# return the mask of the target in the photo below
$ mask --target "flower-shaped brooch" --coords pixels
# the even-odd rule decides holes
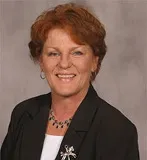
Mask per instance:
[[[65,145],[65,151],[66,149],[65,153],[61,152],[60,152],[62,159],[60,160],[70,160],[71,157],[76,158],[76,154],[74,152],[73,154],[74,150],[73,146],[69,147],[68,145]]]

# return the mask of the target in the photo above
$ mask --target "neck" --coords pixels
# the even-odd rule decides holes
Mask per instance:
[[[86,95],[88,90],[88,88],[84,90],[83,91],[76,94],[68,97],[60,96],[56,94],[52,93],[52,105],[51,107],[54,113],[54,114],[58,120],[63,120],[73,117],[74,114],[77,109],[82,101]]]

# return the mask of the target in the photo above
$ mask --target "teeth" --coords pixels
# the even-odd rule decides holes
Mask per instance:
[[[60,78],[71,78],[75,76],[74,74],[68,75],[58,74],[56,75]]]

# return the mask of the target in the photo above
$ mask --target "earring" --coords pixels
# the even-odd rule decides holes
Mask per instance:
[[[45,79],[45,75],[43,71],[41,71],[40,76],[41,79]]]

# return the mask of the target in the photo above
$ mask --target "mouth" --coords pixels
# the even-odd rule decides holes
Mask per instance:
[[[73,78],[77,75],[75,74],[56,74],[57,77],[61,80],[65,82],[69,82],[69,81],[73,80]]]

